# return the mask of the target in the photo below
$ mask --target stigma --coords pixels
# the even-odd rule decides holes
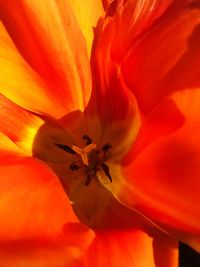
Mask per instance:
[[[72,150],[76,152],[81,158],[84,165],[86,166],[90,165],[89,164],[88,154],[97,147],[96,144],[92,143],[86,146],[86,147],[82,149],[77,146],[73,145],[72,148]]]
[[[98,148],[97,144],[93,143],[92,139],[87,135],[85,133],[82,137],[82,139],[86,142],[86,146],[82,148],[78,146],[75,145],[69,146],[61,144],[55,144],[58,148],[75,156],[75,161],[74,161],[69,165],[69,169],[74,172],[75,171],[81,170],[82,171],[84,176],[85,176],[85,186],[88,186],[92,180],[93,179],[97,178],[97,173],[102,170],[111,183],[112,182],[112,178],[110,172],[109,166],[106,163],[109,157],[109,151],[112,147],[111,143],[107,143],[100,148]]]

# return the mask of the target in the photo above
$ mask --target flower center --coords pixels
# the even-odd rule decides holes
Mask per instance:
[[[87,186],[90,184],[91,180],[97,176],[97,172],[101,170],[103,170],[105,174],[112,183],[112,178],[110,173],[109,166],[105,163],[108,159],[109,155],[109,150],[111,149],[112,145],[109,143],[103,145],[101,149],[98,149],[97,146],[88,135],[83,135],[82,137],[86,142],[86,146],[83,148],[77,147],[79,146],[72,145],[72,147],[60,144],[55,144],[58,148],[63,150],[69,153],[77,156],[77,160],[72,162],[69,166],[69,169],[73,171],[77,171],[80,169],[82,169],[86,177],[85,184]]]

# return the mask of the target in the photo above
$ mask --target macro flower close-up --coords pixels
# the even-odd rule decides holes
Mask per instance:
[[[200,0],[10,0],[0,0],[0,183],[0,267],[179,267],[179,241],[200,253],[200,92]]]

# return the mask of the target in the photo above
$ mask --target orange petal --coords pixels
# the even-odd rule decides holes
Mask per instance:
[[[80,224],[73,212],[66,196],[56,176],[44,165],[38,161],[28,158],[20,157],[16,154],[9,157],[6,149],[0,152],[0,171],[1,179],[0,192],[1,196],[0,207],[0,266],[21,266],[22,261],[28,266],[51,266],[55,267],[60,266],[69,266],[80,257],[89,244],[93,236],[92,232]]]
[[[111,143],[114,151],[115,148],[115,154],[118,154],[116,158],[122,157],[122,154],[126,153],[137,134],[140,124],[140,118],[137,103],[133,94],[129,90],[125,84],[121,74],[119,65],[110,58],[110,54],[105,45],[109,40],[109,35],[101,35],[92,55],[92,65],[94,85],[91,99],[85,113],[88,118],[89,123],[88,126],[89,129],[94,128],[92,136],[100,136],[99,140],[95,140],[98,144],[103,145],[106,143]],[[90,122],[93,120],[100,125],[99,129]]]
[[[35,137],[38,131],[42,124],[44,124],[44,121],[32,113],[28,111],[25,110],[4,97],[4,96],[0,95],[0,107],[1,105],[0,114],[0,131],[6,135],[13,141],[19,145],[24,150],[30,154],[31,154],[32,147],[34,140]]]
[[[81,267],[103,267],[101,266],[110,267],[136,267],[140,266],[157,267],[178,267],[177,247],[175,247],[164,239],[159,252],[163,256],[161,264],[158,259],[159,255],[157,250],[153,243],[153,239],[143,232],[136,230],[102,230],[100,231],[96,231],[96,236],[89,248],[83,260],[82,264],[78,265]],[[158,240],[154,241],[156,245],[157,241]],[[167,265],[165,265],[165,261]]]
[[[4,157],[4,161],[6,156],[8,157],[8,160],[10,160],[10,156],[12,156],[13,160],[16,155],[16,157],[23,156],[21,157],[26,156],[10,139],[0,131],[0,146],[1,150],[0,148],[1,153]]]
[[[128,153],[123,160],[123,164],[127,165],[128,164],[133,161],[136,156],[144,149],[159,138],[172,133],[182,126],[185,120],[183,115],[178,109],[176,105],[172,100],[168,99],[164,99],[153,109],[147,115],[142,117],[141,126],[136,139]]]
[[[178,261],[178,242],[171,237],[158,237],[153,240],[154,258],[155,263],[156,267],[175,267],[179,266]]]
[[[44,2],[20,0],[22,1],[13,1],[11,5],[2,0],[0,3],[0,16],[9,34],[12,38],[19,51],[29,64],[45,81],[48,86],[42,90],[42,96],[46,95],[49,99],[49,105],[53,102],[58,102],[62,109],[62,115],[68,112],[78,109],[83,110],[89,98],[91,89],[90,70],[85,43],[67,1],[42,1]],[[19,60],[19,55],[16,55],[16,51],[7,35],[3,31],[3,44],[1,40],[2,58],[5,58],[2,63],[2,71],[6,67],[8,75],[3,84],[1,91],[8,97],[22,106],[30,109],[34,111],[40,111],[46,114],[50,108],[45,112],[45,107],[39,101],[40,97],[39,90],[34,88],[33,92],[31,96],[33,102],[31,105],[30,97],[26,96],[29,88],[22,83],[20,89],[18,84],[17,89],[13,90],[14,85],[16,84],[15,77],[12,72],[14,67],[21,74],[18,79],[19,83],[23,78],[21,71],[24,67]],[[39,103],[34,108],[34,95]],[[57,109],[50,113],[56,116]],[[27,104],[27,97],[29,102]]]
[[[0,107],[1,105],[0,114],[0,131],[6,135],[19,147],[24,151],[27,155],[36,157],[45,161],[62,161],[66,162],[68,160],[68,156],[65,152],[60,150],[56,147],[55,143],[66,144],[73,144],[73,140],[69,133],[67,132],[54,121],[52,120],[46,120],[26,110],[15,104],[8,99],[1,95],[0,96]]]
[[[24,266],[29,267],[36,267],[40,266],[45,267],[74,267],[77,262],[82,255],[83,252],[80,250],[78,246],[74,246],[67,243],[68,239],[67,234],[64,238],[63,236],[61,240],[59,237],[49,241],[43,240],[19,240],[11,242],[0,242],[0,266],[5,267],[20,267]]]
[[[176,93],[172,97],[180,111],[184,114],[186,121],[182,127],[174,133],[159,139],[141,152],[129,166],[123,168],[122,172],[124,179],[123,184],[119,190],[118,195],[119,199],[131,208],[135,208],[168,231],[175,233],[181,238],[187,234],[196,236],[200,235],[200,227],[199,223],[200,217],[200,208],[197,204],[200,200],[200,186],[199,182],[200,170],[200,147],[199,143],[200,137],[199,105],[200,97],[200,89]],[[200,249],[200,242],[197,248]]]
[[[103,1],[106,9],[108,8],[105,19],[100,21],[96,30],[97,32],[95,38],[97,42],[97,46],[99,41],[102,42],[101,38],[105,38],[104,47],[102,54],[104,54],[103,58],[109,55],[112,60],[121,65],[129,51],[137,40],[139,34],[143,33],[144,31],[152,25],[154,21],[160,17],[171,3],[172,0],[167,1],[155,0],[138,1],[122,0],[116,0],[112,1]],[[128,69],[131,71],[133,69]]]
[[[121,160],[124,154],[129,150],[137,135],[140,125],[140,117],[136,101],[133,95],[129,92],[124,84],[120,79],[111,78],[112,82],[111,80],[109,87],[97,90],[96,99],[96,105],[92,104],[97,108],[96,117],[96,121],[100,120],[99,121],[101,134],[98,143],[101,147],[107,143],[109,143],[112,145],[111,156],[113,161]],[[89,123],[88,128],[91,128],[93,125]],[[97,128],[95,128],[96,133],[97,132]],[[91,116],[95,114],[95,111]],[[94,99],[91,98],[93,102]],[[86,112],[87,115],[87,109]]]
[[[76,221],[66,196],[57,178],[45,165],[41,164],[37,161],[30,158],[19,157],[5,156],[5,152],[1,151],[0,155],[1,159],[0,170],[1,168],[1,182],[0,189],[1,193],[0,210],[0,236],[1,240],[10,240],[20,238],[41,238],[46,236],[48,237],[54,235],[60,231],[65,223],[69,221]]]
[[[86,40],[89,56],[91,52],[91,49],[94,36],[93,29],[96,25],[98,19],[104,15],[104,11],[103,7],[102,0],[81,0],[83,1],[77,0],[70,0],[67,2],[69,2],[71,6],[77,20],[80,28]]]
[[[134,97],[131,93],[124,80],[121,70],[121,63],[125,55],[128,51],[130,44],[133,40],[127,40],[127,37],[136,34],[126,29],[128,27],[133,28],[134,24],[134,21],[141,20],[153,5],[158,12],[157,16],[162,13],[167,4],[156,4],[151,1],[138,2],[138,4],[134,1],[128,1],[123,5],[122,1],[112,1],[105,18],[100,20],[95,30],[95,36],[93,49],[91,58],[94,84],[92,98],[90,104],[97,109],[89,112],[93,114],[97,113],[97,118],[99,115],[101,127],[103,138],[108,142],[111,140],[117,140],[112,142],[114,148],[124,146],[124,152],[120,151],[122,155],[130,146],[134,140],[139,128],[140,122],[137,104]],[[116,12],[112,19],[108,13],[111,11],[113,4],[116,8]],[[148,23],[154,19],[150,17]],[[127,31],[128,32],[128,36],[126,36]]]
[[[109,6],[109,5],[112,0],[102,0],[102,2],[105,12]]]
[[[126,117],[131,112],[133,117],[137,111],[137,105],[134,98],[125,84],[122,76],[119,62],[115,61],[112,56],[112,44],[114,37],[114,31],[109,23],[104,30],[104,20],[100,20],[96,29],[95,30],[95,37],[93,51],[91,57],[93,76],[94,85],[92,97],[91,104],[96,107],[97,105],[97,111],[100,118],[101,123],[105,125],[109,125],[114,122],[122,122]]]
[[[147,30],[137,40],[133,45],[122,65],[122,71],[129,87],[134,93],[139,103],[140,108],[145,112],[149,111],[161,99],[174,91],[198,87],[200,84],[200,73],[199,68],[200,60],[199,47],[198,45],[200,41],[199,36],[200,11],[198,1],[174,1],[173,5]]]
[[[64,108],[50,95],[48,91],[48,87],[44,80],[27,64],[23,58],[19,53],[15,47],[12,41],[1,22],[0,23],[0,55],[1,59],[0,64],[1,68],[0,77],[0,93],[5,95],[16,103],[24,107],[37,113],[49,114],[50,115],[57,118],[61,117],[66,112]]]

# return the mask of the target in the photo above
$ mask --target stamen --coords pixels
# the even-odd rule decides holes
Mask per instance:
[[[79,169],[79,166],[74,162],[70,164],[69,167],[72,171],[75,171]]]
[[[87,177],[85,182],[85,186],[88,186],[90,183],[92,179],[92,175],[89,173],[88,172]]]
[[[82,139],[86,140],[86,145],[92,144],[92,140],[89,136],[85,134],[85,135],[82,136]]]
[[[76,153],[73,149],[66,145],[60,144],[55,144],[58,148],[62,150],[71,154],[76,154]]]
[[[109,150],[111,149],[112,145],[109,143],[105,144],[102,148],[102,151],[105,153]]]
[[[101,165],[104,172],[107,177],[109,178],[110,182],[112,182],[112,179],[109,168],[106,164],[102,162]]]

